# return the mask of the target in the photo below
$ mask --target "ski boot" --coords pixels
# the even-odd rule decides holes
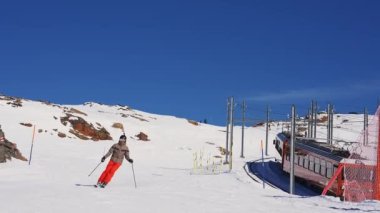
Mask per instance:
[[[102,182],[98,182],[96,186],[96,187],[105,188],[105,187],[107,184]]]

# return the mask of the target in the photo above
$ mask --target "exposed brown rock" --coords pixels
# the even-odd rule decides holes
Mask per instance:
[[[253,126],[253,127],[257,127],[264,126],[266,124],[262,122],[261,122],[259,123],[258,123],[254,125]]]
[[[65,138],[66,136],[66,134],[59,132],[58,131],[58,136],[62,138]]]
[[[42,133],[43,131],[44,130],[40,129],[39,128],[38,133]]]
[[[66,116],[65,117],[61,117],[61,123],[65,125],[65,124],[69,123],[71,124],[73,128],[70,132],[79,138],[84,140],[91,139],[95,141],[102,140],[112,140],[112,137],[111,137],[109,132],[103,127],[99,128],[101,129],[97,129],[92,125],[94,124],[89,124],[87,121],[80,117],[72,115],[73,114],[66,114]]]
[[[121,107],[117,109],[119,110],[128,111],[132,109],[127,106],[119,106]]]
[[[130,115],[130,117],[137,119],[144,122],[150,122],[148,120],[141,118],[143,116],[137,114],[135,115]],[[141,117],[137,117],[140,116],[141,116]]]
[[[27,127],[31,127],[34,126],[30,123],[21,123],[19,124]]]
[[[324,116],[322,117],[318,119],[317,118],[317,122],[323,123],[328,121],[328,117],[326,116]]]
[[[67,112],[72,113],[74,113],[83,115],[87,116],[87,114],[78,110],[74,108],[69,108],[71,109]]]
[[[43,104],[54,107],[56,107],[61,109],[64,108],[56,104],[54,104],[48,101],[44,100],[37,100]]]
[[[15,100],[15,98],[8,96],[0,95],[0,100],[10,101]]]
[[[70,133],[74,135],[80,139],[85,140],[89,140],[89,138],[71,129],[72,130],[69,130]]]
[[[4,137],[4,140],[1,140],[0,143],[0,163],[4,163],[8,160],[12,160],[12,157],[23,161],[27,161],[27,160],[21,153],[17,148],[17,146],[16,144],[9,141],[5,138],[5,136],[4,132],[0,129],[0,133],[1,137]]]
[[[44,100],[37,100],[43,104],[48,105],[50,105],[48,106],[52,105],[52,103],[48,101]]]
[[[142,141],[149,141],[148,136],[149,135],[144,134],[146,133],[141,132],[135,136],[137,137],[137,138]]]
[[[199,123],[193,120],[188,120],[188,122],[196,126],[200,125],[199,124]]]
[[[22,99],[18,98],[14,98],[16,99],[12,99],[14,100],[10,102],[7,102],[7,104],[12,106],[13,107],[22,107]]]
[[[142,115],[138,114],[130,115],[122,113],[120,113],[123,118],[126,118],[131,117],[139,120],[145,122],[149,122],[148,120],[144,119]]]
[[[124,131],[124,128],[122,123],[115,123],[111,126],[114,128],[120,129]]]

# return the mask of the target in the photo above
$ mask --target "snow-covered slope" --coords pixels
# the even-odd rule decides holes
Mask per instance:
[[[25,162],[14,160],[0,165],[0,195],[1,205],[0,212],[9,213],[46,213],[89,212],[93,213],[116,212],[264,212],[343,212],[347,210],[354,212],[365,212],[380,210],[380,202],[368,202],[357,204],[340,202],[338,198],[326,197],[312,197],[308,198],[289,195],[279,190],[270,187],[262,188],[262,184],[252,181],[245,173],[243,167],[246,161],[256,160],[261,157],[260,141],[265,139],[265,127],[247,128],[245,132],[245,159],[239,158],[240,154],[241,127],[234,127],[233,168],[231,172],[222,172],[227,169],[219,165],[219,174],[211,175],[193,174],[194,158],[203,152],[203,164],[218,164],[222,156],[218,147],[225,147],[225,128],[205,124],[193,125],[185,119],[146,113],[123,106],[110,106],[93,103],[72,106],[49,104],[37,101],[21,100],[21,106],[16,107],[15,100],[7,100],[3,96],[0,101],[0,123],[7,139],[16,143],[23,154],[29,158],[33,129],[19,123],[29,123],[36,126],[36,130],[32,161],[30,166]],[[109,185],[104,189],[82,186],[76,184],[89,185],[94,184],[107,163],[102,164],[89,178],[89,174],[99,162],[103,155],[122,133],[121,129],[111,127],[116,123],[123,124],[128,139],[127,143],[131,151],[138,188],[134,187],[132,168],[128,162],[124,162]],[[93,141],[80,139],[69,131],[73,129],[70,124],[64,125],[60,119],[69,113],[82,118],[98,129],[105,128],[114,140]],[[362,125],[341,120],[342,126],[336,132],[337,136],[347,140],[355,140]],[[281,131],[281,125],[274,124],[271,128],[269,141],[272,141],[276,133]],[[135,135],[141,132],[147,134],[150,141],[139,141]],[[280,158],[269,142],[269,156]],[[320,126],[318,134],[321,138],[325,130]],[[344,119],[344,114],[336,118],[335,124],[339,124],[339,119]],[[63,133],[66,137],[59,137],[57,133]]]

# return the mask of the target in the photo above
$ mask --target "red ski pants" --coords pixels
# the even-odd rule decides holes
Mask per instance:
[[[110,182],[114,174],[121,165],[121,163],[117,163],[111,160],[110,160],[106,168],[103,172],[101,176],[99,177],[98,182],[101,182],[107,184]]]

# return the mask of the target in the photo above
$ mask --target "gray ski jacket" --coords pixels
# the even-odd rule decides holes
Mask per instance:
[[[124,159],[130,160],[129,153],[129,149],[126,145],[126,142],[124,141],[119,141],[119,142],[113,145],[109,150],[104,157],[104,158],[108,158],[111,154],[111,160],[117,163],[122,163]]]

